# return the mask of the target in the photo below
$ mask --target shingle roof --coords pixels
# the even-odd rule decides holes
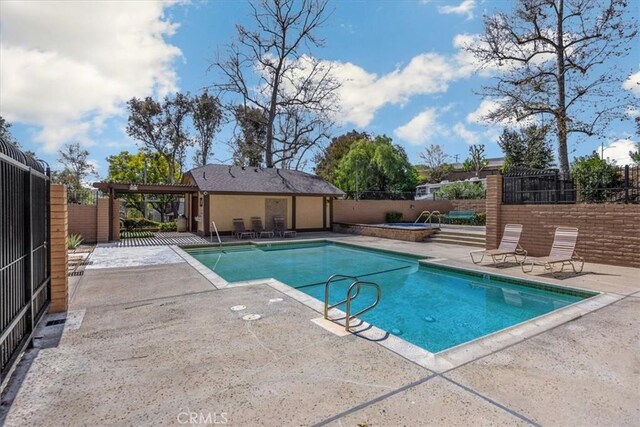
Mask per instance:
[[[284,169],[244,167],[211,164],[193,169],[186,174],[191,176],[200,190],[215,193],[253,193],[309,195],[342,196],[346,193],[317,176],[299,171]]]

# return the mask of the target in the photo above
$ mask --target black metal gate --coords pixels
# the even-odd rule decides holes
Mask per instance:
[[[7,142],[0,139],[0,334],[0,385],[6,377],[19,356],[31,340],[35,325],[48,308],[50,298],[49,235],[50,231],[49,214],[50,170],[31,157],[26,155]]]

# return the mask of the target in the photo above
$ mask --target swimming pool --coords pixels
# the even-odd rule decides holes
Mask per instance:
[[[220,248],[185,249],[189,254],[229,282],[268,278],[274,278],[322,301],[324,297],[324,284],[328,277],[335,273],[356,276],[360,279],[378,283],[382,290],[382,299],[377,307],[361,316],[362,320],[427,350],[436,353],[539,316],[590,297],[596,294],[578,290],[559,288],[532,282],[507,281],[503,278],[433,265],[420,265],[417,257],[368,249],[330,242],[316,242],[309,244],[296,244],[248,245]],[[344,299],[350,281],[342,280],[331,286],[331,304]],[[354,311],[363,308],[374,300],[374,291],[363,287],[361,294],[353,303]]]

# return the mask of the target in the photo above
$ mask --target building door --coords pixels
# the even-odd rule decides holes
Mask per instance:
[[[191,231],[193,232],[197,232],[198,228],[197,216],[199,215],[199,201],[198,194],[193,194],[191,197]]]
[[[274,222],[273,218],[277,216],[285,217],[285,224],[287,224],[287,199],[273,199],[267,198],[265,201],[265,223],[264,225],[266,229],[274,229]]]

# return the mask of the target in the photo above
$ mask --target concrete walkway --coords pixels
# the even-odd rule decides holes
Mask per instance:
[[[418,366],[375,343],[352,335],[340,337],[310,322],[321,314],[266,285],[256,285],[216,290],[194,268],[159,248],[112,249],[107,253],[97,252],[73,293],[67,324],[40,328],[39,347],[29,351],[18,368],[17,376],[3,395],[0,419],[10,426],[33,425],[184,425],[191,418],[204,425],[209,420],[236,426],[327,425],[370,426],[409,425],[640,425],[640,335],[640,271],[632,269],[588,264],[582,276],[567,276],[560,281],[541,275],[540,280],[617,293],[625,298],[604,308],[439,375]],[[438,257],[445,263],[469,267],[468,248],[430,243],[423,244],[359,237],[345,237],[348,242]],[[498,272],[520,276],[519,268],[503,268]],[[248,313],[262,316],[257,320],[243,320]],[[237,305],[247,306],[241,311],[230,310]],[[479,269],[495,272],[493,266]]]

